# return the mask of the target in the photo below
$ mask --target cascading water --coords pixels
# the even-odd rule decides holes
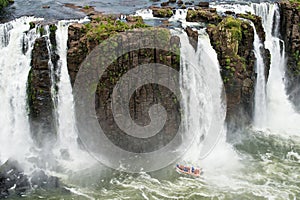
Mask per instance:
[[[4,162],[10,158],[16,159],[23,162],[30,152],[29,151],[33,144],[30,133],[27,113],[26,102],[27,98],[26,93],[26,87],[28,75],[30,69],[31,53],[33,46],[35,40],[38,36],[35,29],[29,31],[29,22],[33,21],[40,20],[32,17],[24,17],[5,24],[0,24],[0,55],[1,53],[0,62],[0,94],[1,98],[0,111],[0,124],[1,128],[0,133],[0,162]]]
[[[68,147],[73,148],[71,149],[77,148],[77,138],[76,127],[73,98],[72,89],[67,67],[67,49],[68,31],[68,27],[69,21],[60,21],[57,26],[58,26],[56,33],[57,48],[57,52],[60,58],[58,63],[59,71],[60,78],[58,84],[58,105],[57,109],[58,117],[58,137],[59,137],[58,141],[63,149],[68,149]]]
[[[220,70],[216,52],[212,47],[210,43],[209,38],[204,29],[199,31],[197,50],[195,51],[189,40],[188,36],[184,33],[179,34],[181,42],[181,90],[183,98],[182,102],[185,112],[184,117],[185,131],[195,135],[195,140],[190,148],[183,157],[184,162],[189,163],[193,163],[195,166],[199,166],[199,161],[206,172],[207,175],[211,175],[212,180],[216,171],[222,174],[226,172],[233,171],[239,166],[237,156],[231,145],[226,142],[226,129],[224,126],[226,111],[226,106],[223,101],[225,97],[222,97],[223,85],[219,70]],[[210,142],[205,142],[207,140]]]
[[[250,11],[262,16],[267,39],[265,45],[270,51],[272,55],[272,64],[269,78],[267,84],[267,107],[265,113],[267,119],[265,123],[261,123],[262,133],[251,129],[241,133],[245,140],[238,144],[231,145],[226,142],[226,128],[221,128],[218,140],[211,152],[203,159],[201,152],[209,129],[219,123],[223,126],[225,108],[221,98],[222,88],[222,81],[216,53],[210,44],[208,36],[201,31],[198,40],[198,47],[194,49],[184,31],[177,33],[181,41],[181,77],[182,105],[186,114],[184,119],[185,125],[185,130],[195,134],[195,140],[180,162],[184,164],[202,167],[204,171],[203,176],[197,179],[177,175],[174,171],[174,165],[160,171],[164,175],[155,179],[155,175],[143,173],[134,175],[107,173],[107,181],[96,175],[101,174],[98,164],[94,173],[88,166],[94,161],[85,153],[78,148],[77,141],[75,119],[71,84],[68,75],[66,59],[67,53],[67,21],[58,22],[58,28],[56,32],[57,54],[61,57],[58,62],[57,85],[57,105],[54,111],[57,116],[58,144],[52,148],[59,164],[59,173],[70,177],[72,184],[65,183],[73,194],[56,194],[51,191],[49,195],[59,198],[69,197],[105,199],[200,199],[204,198],[217,199],[297,199],[299,195],[299,180],[300,146],[298,140],[293,137],[289,139],[282,137],[288,133],[293,134],[298,132],[297,125],[300,118],[294,111],[285,93],[284,84],[284,73],[285,59],[283,42],[278,39],[279,24],[278,6],[271,4],[263,3],[250,6],[239,6],[229,5],[224,7],[240,12]],[[26,85],[28,72],[30,68],[30,55],[35,38],[39,37],[34,29],[24,34],[28,30],[30,21],[37,21],[33,18],[22,18],[0,26],[0,95],[2,99],[0,106],[0,162],[4,162],[8,158],[12,157],[20,161],[25,157],[30,154],[29,149],[34,145],[30,140],[30,132],[26,109]],[[256,33],[254,43],[258,76],[263,74],[259,51],[259,44]],[[185,12],[177,12],[171,21],[182,21],[182,26],[191,25],[184,20]],[[264,91],[262,76],[256,86],[256,94]],[[48,198],[42,191],[37,197],[32,194],[28,194],[29,198]],[[270,134],[279,131],[279,135],[265,134],[264,127],[270,129]],[[75,170],[89,168],[83,172],[73,173]],[[261,109],[255,112],[255,119],[262,116],[258,113]],[[68,152],[70,156],[66,158],[64,152]],[[148,11],[148,18],[151,18],[152,13]],[[264,105],[256,105],[257,109]],[[66,169],[61,171],[61,165]],[[258,99],[255,103],[262,103]],[[212,117],[218,121],[211,121]],[[90,184],[90,178],[94,181]],[[72,170],[70,174],[67,170]],[[258,88],[259,83],[262,87]]]
[[[255,68],[256,66],[257,79],[255,87],[255,100],[254,121],[254,125],[259,128],[261,128],[265,125],[267,118],[266,117],[267,110],[266,93],[266,89],[265,70],[264,61],[262,56],[261,53],[261,47],[263,47],[263,45],[260,40],[255,27],[253,23],[250,24],[252,25],[254,32],[254,42],[253,42],[255,57],[256,57]]]
[[[58,68],[58,79],[57,86],[58,90],[57,97],[57,106],[54,112],[56,113],[58,125],[57,126],[58,135],[57,142],[56,146],[54,150],[61,164],[68,169],[77,170],[88,167],[94,164],[94,161],[90,157],[87,152],[83,151],[79,148],[78,140],[77,139],[78,137],[76,125],[76,121],[73,96],[72,92],[72,88],[67,66],[67,52],[68,30],[69,25],[74,22],[79,22],[76,20],[69,20],[67,21],[63,20],[58,22],[56,31],[57,53],[59,55]],[[82,19],[84,20],[79,21],[80,23],[86,21],[86,19]]]
[[[292,106],[291,101],[290,103],[286,94],[284,81],[285,77],[284,75],[286,62],[285,61],[285,49],[284,42],[278,38],[280,34],[279,31],[280,16],[279,9],[277,4],[262,3],[260,4],[253,4],[252,7],[255,14],[262,17],[263,26],[266,33],[266,39],[265,46],[270,50],[271,56],[271,65],[269,77],[267,85],[267,117],[268,119],[265,125],[265,127],[273,131],[285,133],[293,135],[297,134],[300,130],[300,128],[297,124],[300,119],[300,115],[295,112]]]

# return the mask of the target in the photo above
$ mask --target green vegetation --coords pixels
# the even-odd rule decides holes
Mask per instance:
[[[220,23],[224,23],[224,27],[231,33],[232,39],[234,39],[240,42],[242,39],[242,31],[241,27],[242,21],[239,19],[237,19],[231,16],[230,16],[226,18]]]
[[[30,22],[29,25],[30,25],[30,29],[31,29],[35,28],[36,24],[34,22]]]
[[[11,1],[7,0],[0,0],[0,9],[4,8],[4,7],[8,6]]]
[[[300,76],[300,53],[298,49],[294,54],[293,56],[296,62],[296,66],[292,67],[294,68],[294,75],[298,76],[299,74]]]
[[[57,30],[57,26],[54,24],[52,24],[49,26],[50,32],[55,32]]]
[[[209,23],[218,24],[222,19],[222,17],[216,12],[206,11],[208,10],[203,9],[193,10],[189,9],[187,13],[187,15],[186,20],[190,22],[200,22]]]
[[[82,8],[85,9],[89,9],[91,7],[88,5],[86,5]]]
[[[223,55],[222,54],[221,60],[222,70],[221,74],[224,82],[225,83],[231,84],[231,81],[235,75],[235,74],[245,72],[247,64],[247,60],[239,55],[239,50],[242,44],[243,37],[247,37],[247,28],[251,26],[249,26],[248,22],[242,20],[231,16],[228,16],[222,20],[217,26],[209,24],[207,29],[210,35],[211,33],[213,39],[212,42],[213,46],[220,52],[221,50]],[[227,46],[225,52],[224,50],[223,46]],[[244,15],[247,16],[249,15]]]
[[[85,30],[83,31],[87,33],[89,39],[97,39],[98,41],[102,41],[106,39],[110,36],[118,32],[124,32],[124,31],[136,28],[144,28],[149,26],[145,24],[144,24],[142,19],[136,19],[138,20],[134,23],[126,23],[119,20],[116,20],[109,17],[100,17],[100,16],[95,18],[95,21],[92,21],[92,22],[85,25]]]
[[[38,28],[38,32],[40,33],[40,36],[42,36],[46,33],[44,28],[45,27],[41,26]]]
[[[300,0],[289,0],[289,2],[290,2],[297,5],[297,10],[300,11]]]
[[[238,17],[242,18],[247,19],[254,22],[256,20],[256,16],[252,14],[248,13],[246,14],[239,14]]]
[[[31,68],[28,75],[26,93],[27,91],[27,110],[29,113],[31,108],[32,103],[36,98],[36,91],[33,90],[32,87],[33,72],[32,68]]]
[[[198,11],[189,9],[187,13],[187,17],[188,19],[192,19],[196,17],[198,13]]]
[[[173,15],[173,13],[171,9],[158,9],[157,11],[158,15],[160,15],[162,17],[169,17]]]

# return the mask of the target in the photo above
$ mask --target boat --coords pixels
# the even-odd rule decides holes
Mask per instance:
[[[203,170],[200,168],[190,167],[177,164],[176,167],[176,171],[180,174],[189,175],[195,177],[201,177],[199,176],[203,174]]]

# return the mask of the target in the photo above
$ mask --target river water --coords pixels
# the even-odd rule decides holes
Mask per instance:
[[[223,125],[219,139],[213,150],[202,160],[198,154],[202,145],[197,145],[197,141],[201,141],[201,135],[197,136],[195,142],[187,153],[178,161],[203,167],[204,173],[200,178],[192,178],[177,174],[174,169],[175,164],[155,172],[149,173],[130,174],[117,171],[100,166],[87,154],[79,149],[75,141],[76,131],[70,81],[67,75],[66,62],[67,25],[71,22],[60,21],[58,25],[57,36],[58,53],[60,57],[60,77],[57,112],[58,128],[61,142],[57,146],[58,151],[62,148],[68,149],[73,158],[71,162],[57,160],[66,170],[57,172],[50,169],[47,173],[60,177],[69,193],[58,191],[35,190],[22,198],[27,199],[289,199],[294,200],[300,198],[300,128],[297,123],[300,119],[299,114],[294,111],[285,94],[283,78],[284,74],[285,56],[276,33],[276,27],[270,21],[276,18],[278,9],[274,4],[253,4],[244,6],[232,5],[221,6],[215,5],[218,10],[234,10],[238,12],[250,11],[263,17],[264,28],[267,34],[267,40],[265,44],[273,56],[272,61],[269,81],[264,90],[259,92],[267,101],[262,115],[267,116],[264,121],[249,127],[245,127],[236,133],[237,137],[234,142],[228,143],[225,136],[232,131],[226,129],[226,125],[222,117],[223,109],[221,82],[216,54],[212,48],[208,37],[203,30],[199,30],[198,47],[196,52],[189,43],[186,34],[180,30],[174,31],[181,39],[181,70],[181,88],[184,95],[183,103],[188,109],[186,122],[189,126],[186,131],[197,133],[203,131],[203,127],[197,119],[201,118],[205,122],[208,113],[212,115],[220,115],[218,118]],[[28,27],[28,22],[35,18],[22,18],[1,26],[0,90],[2,100],[0,118],[2,128],[0,137],[2,144],[0,148],[0,159],[4,160],[11,156],[17,157],[21,162],[28,153],[28,148],[32,146],[32,142],[25,138],[30,135],[26,113],[26,102],[25,93],[26,75],[29,70],[32,45],[37,33],[32,30],[27,36],[23,33]],[[74,18],[81,18],[82,14],[61,6],[62,1],[22,1],[16,0],[14,13],[18,16],[31,14],[37,17],[42,17],[51,19]],[[87,1],[73,2],[79,5],[95,5],[98,11],[131,13],[150,4],[147,0],[141,1],[108,1],[94,2]],[[212,113],[210,103],[204,97],[212,94],[217,104],[218,113]],[[201,67],[201,74],[191,68],[184,60],[188,60],[196,56],[200,58],[192,64]],[[184,19],[185,12],[179,12],[171,21],[180,21],[183,25],[187,24]],[[208,92],[200,83],[205,82],[215,90]],[[149,13],[139,11],[140,16],[147,13],[147,20],[155,20]],[[29,46],[25,54],[21,51],[24,41]],[[51,10],[40,8],[46,4],[51,5]],[[16,56],[8,59],[2,56],[9,54]],[[280,123],[283,115],[285,121]],[[14,138],[10,138],[10,134],[14,134]],[[23,66],[22,70],[16,66]],[[259,55],[255,57],[261,59]]]

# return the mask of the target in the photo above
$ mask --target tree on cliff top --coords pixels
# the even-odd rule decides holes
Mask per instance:
[[[8,0],[0,0],[0,9],[4,8],[4,7],[8,6],[9,3],[14,1]]]

